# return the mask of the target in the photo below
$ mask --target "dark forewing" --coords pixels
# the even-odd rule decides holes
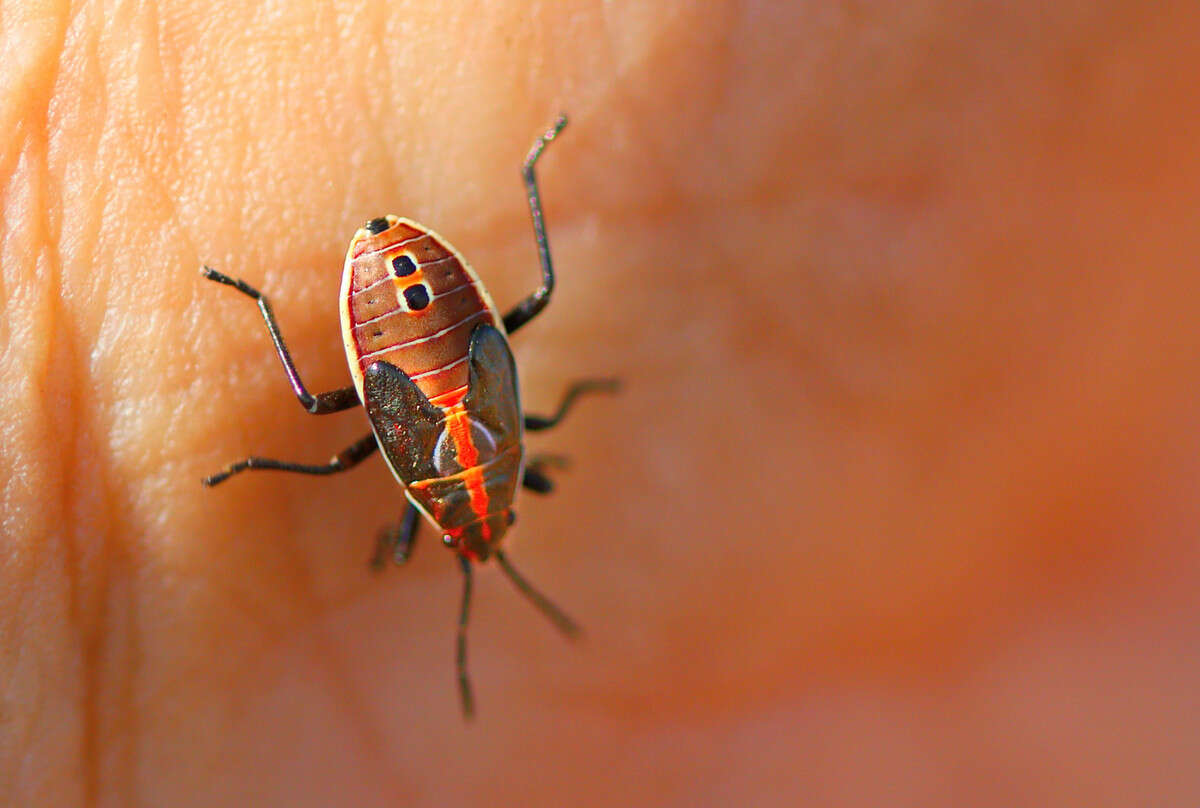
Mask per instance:
[[[406,484],[439,476],[432,463],[439,436],[443,430],[443,415],[440,409],[429,402],[425,395],[403,371],[388,362],[378,361],[369,366],[364,373],[364,389],[365,407],[382,449],[394,471]]]
[[[508,446],[520,439],[522,419],[517,386],[515,363],[506,339],[497,328],[487,324],[477,326],[472,333],[468,351],[468,368],[469,372],[468,391],[462,403],[470,415],[489,427],[496,437],[498,446]]]

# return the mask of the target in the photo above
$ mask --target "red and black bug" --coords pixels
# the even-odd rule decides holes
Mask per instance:
[[[616,390],[615,380],[585,379],[570,386],[554,416],[524,414],[520,404],[515,364],[506,338],[545,308],[555,282],[535,171],[542,150],[566,125],[565,115],[535,143],[524,163],[523,174],[542,271],[542,286],[502,317],[467,261],[436,232],[391,215],[370,220],[354,234],[346,257],[340,300],[342,330],[353,386],[315,395],[307,391],[291,358],[266,297],[243,282],[204,266],[202,275],[255,298],[292,388],[303,407],[312,414],[328,414],[364,404],[373,431],[323,465],[309,465],[258,457],[243,459],[202,482],[211,487],[244,470],[265,469],[320,475],[347,471],[382,447],[385,460],[403,487],[409,503],[400,524],[381,533],[372,564],[380,567],[390,551],[397,564],[409,558],[421,513],[442,533],[444,543],[456,552],[465,578],[458,627],[456,660],[463,711],[470,716],[474,706],[466,668],[466,633],[472,585],[472,564],[494,556],[514,585],[570,637],[578,631],[575,623],[527,582],[513,567],[499,544],[514,519],[512,505],[518,486],[546,494],[554,488],[541,461],[525,462],[522,432],[548,429],[560,421],[581,393]]]

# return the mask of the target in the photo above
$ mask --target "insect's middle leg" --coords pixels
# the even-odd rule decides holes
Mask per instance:
[[[616,393],[621,385],[617,379],[583,379],[573,383],[567,390],[562,399],[556,412],[550,416],[545,416],[530,414],[524,415],[524,426],[527,431],[538,431],[548,429],[556,425],[563,419],[578,397],[585,394],[601,392],[608,393]]]
[[[552,454],[537,454],[530,457],[523,471],[522,485],[525,489],[538,494],[548,494],[553,492],[554,484],[551,478],[546,473],[547,469],[552,467],[558,470],[564,470],[568,468],[569,462],[568,458],[562,455]]]
[[[314,395],[308,392],[301,379],[284,341],[267,297],[260,292],[239,279],[232,278],[206,266],[201,269],[205,278],[232,287],[256,301],[290,384],[301,405],[311,414],[326,414],[340,411],[360,405],[356,389],[352,386]]]
[[[375,551],[370,562],[370,567],[375,570],[381,570],[384,566],[389,552],[397,565],[405,563],[411,556],[420,522],[420,513],[417,507],[409,502],[403,517],[399,523],[383,529],[379,534]]]
[[[345,471],[355,466],[374,453],[378,447],[374,433],[372,432],[334,456],[329,463],[321,465],[308,465],[259,457],[250,457],[232,464],[222,471],[203,480],[204,485],[210,487],[219,484],[235,474],[248,470],[276,470],[313,475],[326,475]]]

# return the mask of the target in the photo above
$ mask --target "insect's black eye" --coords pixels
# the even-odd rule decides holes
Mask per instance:
[[[415,284],[404,289],[404,296],[409,309],[415,311],[423,309],[429,305],[430,299],[429,294],[424,284]]]
[[[416,270],[416,265],[412,258],[408,255],[401,255],[392,259],[392,265],[393,271],[396,277],[404,277],[413,274]]]
[[[385,217],[381,217],[370,220],[365,224],[365,228],[373,234],[381,233],[388,229],[390,225]]]
[[[515,511],[514,513],[511,509],[507,511],[507,523],[510,527],[515,523],[516,517]]]

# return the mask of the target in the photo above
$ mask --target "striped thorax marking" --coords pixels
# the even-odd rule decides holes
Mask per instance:
[[[489,514],[489,498],[486,490],[483,471],[481,467],[481,453],[472,433],[472,422],[469,415],[460,403],[446,410],[447,434],[453,442],[458,464],[463,467],[463,482],[468,490],[470,509],[481,520]],[[479,427],[477,432],[492,443],[486,459],[490,460],[495,454],[495,440],[485,428]],[[485,521],[482,526],[482,539],[487,542],[491,537]]]

